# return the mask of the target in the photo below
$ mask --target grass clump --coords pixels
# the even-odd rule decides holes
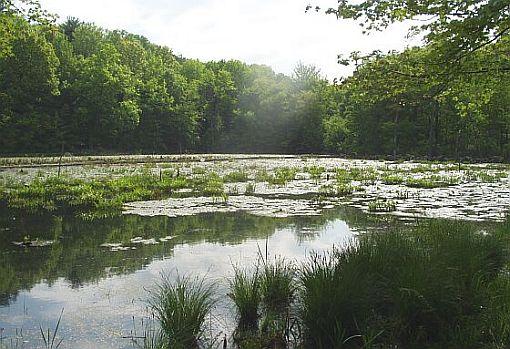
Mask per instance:
[[[233,301],[237,311],[238,319],[238,331],[242,332],[248,330],[253,330],[257,328],[259,316],[259,308],[261,299],[260,288],[260,279],[258,269],[256,269],[254,273],[251,274],[244,270],[234,267],[234,278],[229,281],[230,291],[229,296]]]
[[[316,184],[321,178],[322,174],[325,172],[325,168],[321,166],[311,166],[309,167],[305,167],[305,172],[308,172],[313,180],[314,180]]]
[[[387,174],[389,175],[384,175],[381,179],[381,180],[384,184],[391,185],[396,185],[401,184],[404,182],[404,178],[402,176],[394,174]]]
[[[214,288],[206,283],[204,279],[201,279],[179,276],[176,281],[170,281],[169,277],[164,277],[162,282],[159,286],[157,292],[151,297],[150,304],[159,325],[161,333],[157,342],[159,347],[166,349],[175,348],[179,349],[198,348],[204,332],[204,323],[207,316],[215,303],[214,294]]]
[[[199,177],[196,177],[193,181],[193,190],[196,195],[200,195],[216,197],[223,197],[225,192],[224,183],[222,179],[218,174],[214,173],[210,173]]]
[[[261,169],[257,171],[255,175],[255,181],[258,182],[268,182],[272,176],[270,175],[266,169]]]
[[[351,185],[349,184],[339,183],[336,185],[324,185],[319,188],[319,194],[323,196],[330,197],[340,197],[350,195],[354,192],[355,188]]]
[[[267,180],[269,184],[276,185],[285,185],[290,181],[294,180],[297,173],[297,170],[293,168],[286,167],[276,168],[273,175],[268,177]]]
[[[295,284],[294,280],[295,274],[295,269],[293,265],[282,258],[275,258],[274,262],[271,263],[266,261],[262,267],[260,285],[262,299],[262,303],[267,312],[280,314],[285,311],[290,305],[294,298],[295,292]]]
[[[256,184],[254,183],[247,183],[244,194],[247,195],[253,195],[255,192],[256,188]]]
[[[490,173],[486,171],[480,170],[476,171],[469,171],[466,175],[467,179],[469,180],[473,180],[485,183],[494,183],[499,181],[504,178],[508,178],[508,173],[502,171]]]
[[[234,171],[227,174],[223,177],[223,180],[228,183],[243,182],[247,182],[249,179],[248,173],[242,170],[238,170],[240,171]]]
[[[378,177],[377,173],[375,169],[371,167],[354,167],[350,168],[336,168],[336,179],[338,183],[348,184],[353,181],[358,181],[364,184],[373,184]]]

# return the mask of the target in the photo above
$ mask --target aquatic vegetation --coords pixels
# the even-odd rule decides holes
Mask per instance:
[[[243,331],[256,329],[259,316],[259,308],[261,299],[260,288],[260,278],[258,268],[256,268],[254,272],[250,274],[247,270],[243,270],[237,267],[234,267],[234,276],[232,280],[229,280],[230,291],[229,295],[236,307],[238,319],[238,331],[243,332]]]
[[[405,200],[403,199],[407,199],[411,196],[410,195],[409,191],[405,190],[403,191],[398,191],[396,194],[396,198],[398,199]]]
[[[223,180],[218,174],[214,173],[209,173],[205,175],[193,178],[193,190],[196,195],[210,196],[215,197],[221,197],[225,192]]]
[[[455,177],[439,176],[430,176],[428,177],[414,178],[410,178],[406,179],[405,184],[406,186],[416,188],[430,189],[437,188],[446,187],[459,184],[459,178]]]
[[[49,327],[45,332],[40,324],[39,328],[42,340],[43,340],[44,346],[47,349],[55,349],[59,348],[62,343],[64,338],[62,338],[58,341],[56,343],[56,337],[59,329],[63,314],[64,310],[63,308],[55,326],[55,328],[50,330]]]
[[[274,185],[283,185],[287,184],[287,182],[294,180],[296,175],[297,171],[295,168],[283,167],[279,167],[281,168],[276,168],[273,175],[268,177],[267,179],[268,183]]]
[[[419,165],[412,167],[409,171],[409,172],[414,173],[425,173],[429,172],[436,173],[440,172],[442,170],[440,166],[438,166],[435,164],[419,164]]]
[[[389,200],[377,199],[379,200],[372,201],[368,203],[368,208],[369,212],[391,212],[396,210],[396,203],[393,201]]]
[[[290,305],[294,298],[295,292],[295,283],[294,279],[295,273],[295,267],[283,258],[275,258],[274,262],[265,261],[261,267],[260,286],[263,307],[267,312],[279,314],[285,311]]]
[[[349,183],[353,180],[354,180],[349,170],[345,168],[337,168],[335,172],[336,172],[336,176],[335,177],[337,182],[340,183]]]
[[[6,206],[10,208],[36,214],[44,212],[68,213],[79,215],[85,218],[97,218],[113,216],[121,213],[123,204],[127,202],[151,199],[158,199],[168,197],[177,190],[190,186],[189,181],[182,177],[174,177],[164,176],[161,180],[156,176],[147,173],[143,174],[127,176],[111,179],[104,178],[91,180],[86,180],[61,176],[34,180],[27,185],[17,184],[3,189],[0,199],[0,206]]]
[[[404,177],[401,176],[396,174],[388,174],[382,176],[381,180],[384,184],[391,185],[395,185],[402,184],[404,181]]]
[[[256,184],[254,183],[247,183],[246,187],[245,188],[245,195],[253,195],[255,192],[256,188]]]
[[[271,176],[265,168],[258,170],[255,175],[255,178],[256,182],[268,182],[271,178]]]
[[[243,170],[237,170],[239,171],[234,171],[227,174],[223,177],[223,180],[228,183],[231,182],[245,182],[249,180],[249,177],[247,172]]]
[[[469,224],[454,222],[433,222],[422,225],[413,231],[365,234],[342,250],[335,250],[326,255],[314,255],[304,267],[301,276],[302,290],[300,311],[304,329],[305,347],[330,348],[344,344],[355,347],[362,347],[368,342],[377,347],[480,347],[480,342],[495,343],[495,339],[485,335],[488,328],[497,333],[497,343],[505,342],[509,327],[501,326],[508,317],[508,292],[503,297],[503,306],[496,304],[496,300],[508,291],[508,276],[502,271],[507,260],[505,249],[499,238],[493,234],[480,234],[478,230]],[[493,294],[492,305],[487,304],[487,294]],[[500,317],[500,321],[489,320],[483,324],[483,319],[491,319],[495,316]]]
[[[204,167],[198,166],[196,166],[192,168],[192,173],[195,175],[205,175],[207,173],[207,169]]]
[[[477,170],[479,171],[468,171],[466,174],[466,178],[471,181],[477,181],[487,183],[492,183],[497,182],[504,178],[508,178],[508,174],[509,173],[500,171],[491,173],[481,170]]]
[[[309,173],[312,179],[317,183],[321,179],[321,175],[325,172],[325,168],[322,166],[309,166],[311,167],[306,167],[305,166],[304,171]]]
[[[377,171],[372,167],[351,167],[349,168],[337,168],[335,172],[336,172],[336,181],[339,183],[349,183],[353,181],[357,181],[362,182],[365,184],[373,184],[378,177]]]
[[[228,195],[239,195],[239,187],[236,185],[229,187],[228,190]]]
[[[340,183],[336,185],[324,185],[319,188],[319,195],[325,196],[328,197],[340,197],[350,195],[354,192],[355,188],[355,187],[349,184]]]
[[[163,277],[163,281],[158,287],[157,293],[152,294],[150,301],[150,305],[155,317],[158,321],[161,329],[163,338],[162,341],[166,344],[165,348],[178,348],[183,349],[199,347],[199,342],[202,338],[206,316],[210,313],[215,303],[214,288],[206,283],[204,279],[185,277],[178,276],[176,280],[172,281],[167,277]]]

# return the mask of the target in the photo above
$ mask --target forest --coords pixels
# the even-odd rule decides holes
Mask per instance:
[[[483,27],[493,36],[475,37],[471,34],[473,23],[458,21],[456,34],[434,27],[428,30],[423,46],[409,48],[401,52],[353,53],[349,58],[339,57],[339,64],[352,64],[354,73],[349,77],[331,81],[322,76],[319,67],[298,63],[292,76],[275,73],[269,66],[249,65],[236,60],[202,62],[177,55],[169,48],[153,44],[145,37],[119,30],[110,31],[74,18],[68,18],[59,24],[34,1],[25,1],[29,7],[17,8],[8,0],[0,8],[0,153],[5,155],[78,153],[189,153],[202,152],[247,153],[337,154],[347,156],[380,156],[509,160],[510,156],[510,36],[501,23],[502,31],[494,36],[494,28]],[[345,8],[337,17],[358,18],[363,12],[373,27],[404,19],[385,9],[370,8]],[[498,22],[490,13],[474,24],[481,26]],[[388,13],[382,24],[372,19],[378,11]],[[490,9],[504,15],[503,8]],[[461,30],[472,36],[466,39]]]

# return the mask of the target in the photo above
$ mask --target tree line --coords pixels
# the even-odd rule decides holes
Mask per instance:
[[[510,158],[510,81],[508,73],[510,66],[510,38],[507,32],[456,61],[451,56],[451,41],[436,38],[422,46],[389,53],[376,52],[363,56],[355,52],[348,61],[355,64],[354,73],[349,78],[329,82],[316,67],[298,63],[291,77],[275,73],[269,66],[249,65],[236,60],[203,62],[174,54],[171,49],[154,44],[144,37],[123,31],[110,31],[72,17],[60,24],[38,20],[24,12],[0,5],[0,150],[1,154],[128,152],[139,153],[232,152],[275,153],[328,153],[357,156],[379,155],[437,157]]]

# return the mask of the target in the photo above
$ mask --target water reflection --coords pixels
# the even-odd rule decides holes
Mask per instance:
[[[342,208],[327,211],[320,216],[281,218],[260,217],[242,213],[219,213],[175,218],[126,216],[108,220],[88,222],[71,217],[14,217],[8,214],[0,214],[0,326],[13,336],[16,329],[24,329],[24,340],[28,340],[27,348],[34,348],[38,343],[39,325],[56,320],[62,308],[66,309],[61,330],[65,340],[61,348],[112,348],[130,347],[128,342],[119,342],[120,338],[133,330],[144,309],[147,292],[159,278],[161,272],[203,274],[221,284],[229,274],[232,263],[253,264],[259,251],[267,247],[269,255],[281,255],[298,260],[304,258],[311,250],[325,250],[348,241],[356,231],[385,226],[390,218],[367,216],[354,209]],[[12,242],[26,240],[55,240],[52,245],[41,247],[17,247]],[[175,237],[167,241],[151,245],[133,244],[130,240],[137,238],[158,240],[168,236]],[[131,248],[124,251],[113,251],[100,245],[108,243],[120,243]]]

